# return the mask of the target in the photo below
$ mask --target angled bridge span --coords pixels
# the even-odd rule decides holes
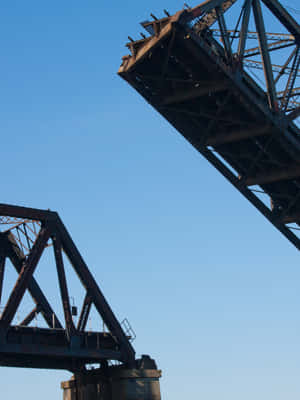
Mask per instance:
[[[291,15],[275,0],[209,0],[193,8],[188,7],[171,16],[165,9],[165,16],[161,18],[151,15],[153,20],[142,22],[146,32],[141,39],[135,40],[130,37],[127,44],[130,54],[123,57],[118,73],[125,80],[152,106],[168,121],[284,235],[299,250],[300,240],[297,234],[300,222],[300,144],[299,127],[300,105],[299,100],[300,27]]]

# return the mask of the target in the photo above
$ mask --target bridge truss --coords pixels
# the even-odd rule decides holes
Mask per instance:
[[[115,316],[60,218],[56,212],[0,204],[0,300],[3,305],[0,320],[0,366],[8,366],[34,368],[45,368],[64,369],[72,371],[84,370],[87,364],[101,364],[106,367],[108,362],[113,360],[127,365],[132,365],[135,359],[135,352],[130,342],[130,338],[122,328]],[[57,274],[57,280],[62,308],[63,322],[58,315],[40,286],[34,274],[37,270],[46,267],[39,262],[46,251],[48,252],[46,268],[55,267]],[[66,258],[77,275],[85,291],[85,295],[79,317],[76,325],[73,318],[74,314],[70,300],[67,275],[65,268]],[[16,282],[3,304],[3,296],[4,280],[8,265],[14,267],[18,275]],[[34,304],[34,308],[18,322],[15,316],[26,293],[30,295]],[[92,305],[95,309],[103,324],[99,322],[97,331],[88,330],[87,324]],[[35,323],[37,315],[42,315],[44,322],[43,326]]]
[[[147,32],[137,41],[129,37],[127,45],[131,53],[123,58],[119,74],[165,118],[218,170],[291,242],[300,250],[300,241],[298,233],[300,222],[300,146],[299,127],[300,105],[299,100],[300,26],[277,0],[209,0],[193,8],[186,7],[172,16],[165,10],[165,16],[160,19],[151,14],[153,20],[141,23]]]

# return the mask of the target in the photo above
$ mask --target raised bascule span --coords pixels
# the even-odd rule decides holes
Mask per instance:
[[[300,250],[300,240],[297,234],[300,222],[300,144],[299,127],[300,105],[299,100],[300,26],[277,0],[209,0],[193,8],[188,6],[171,16],[165,9],[165,16],[160,19],[153,15],[151,21],[146,21],[141,24],[146,31],[138,41],[130,38],[127,46],[132,54],[123,57],[118,73],[166,119],[218,170],[291,242]]]

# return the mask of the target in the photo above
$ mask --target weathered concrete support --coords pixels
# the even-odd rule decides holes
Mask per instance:
[[[161,376],[161,371],[157,370],[155,362],[147,356],[143,356],[141,360],[137,360],[136,364],[136,368],[128,369],[122,366],[109,367],[105,369],[101,368],[74,375],[70,381],[62,382],[61,386],[63,390],[63,400],[161,400],[159,380]]]

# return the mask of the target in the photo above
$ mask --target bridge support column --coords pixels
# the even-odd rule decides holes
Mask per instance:
[[[63,400],[161,400],[159,380],[161,376],[161,371],[157,370],[155,362],[147,356],[143,356],[141,360],[137,360],[137,366],[133,369],[128,369],[123,366],[110,367],[105,370],[101,368],[74,375],[70,381],[62,382],[61,386],[63,390]]]

